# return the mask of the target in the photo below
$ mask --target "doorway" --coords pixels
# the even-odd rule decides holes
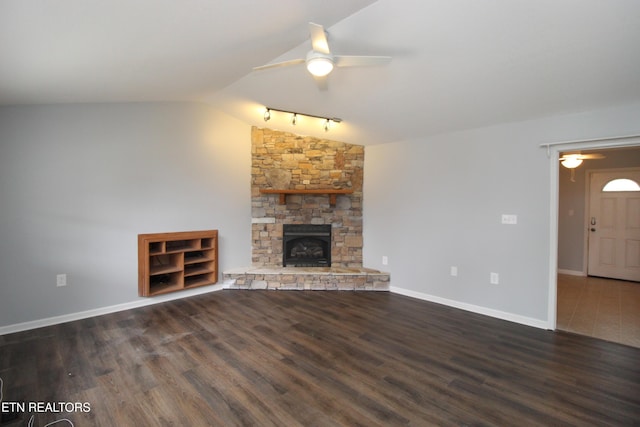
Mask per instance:
[[[605,339],[620,342],[620,331],[605,336],[607,330],[615,330],[605,326],[608,321],[610,325],[612,316],[620,319],[620,314],[611,314],[606,322],[605,308],[613,306],[612,302],[622,294],[615,288],[623,282],[596,278],[588,275],[588,257],[588,245],[591,232],[591,219],[589,201],[589,172],[635,167],[640,170],[640,137],[615,140],[594,141],[563,145],[562,150],[558,149],[552,157],[552,174],[556,187],[552,189],[552,208],[557,214],[556,228],[552,230],[552,237],[556,238],[556,251],[554,255],[550,292],[550,329],[561,329]],[[558,159],[562,153],[577,150],[586,153],[603,153],[607,160],[588,161],[570,175],[568,170],[559,165]],[[591,324],[594,331],[598,331],[598,335],[585,332],[584,328],[576,327],[575,323],[581,315],[583,324]],[[636,336],[640,335],[640,302],[636,302],[634,318],[636,323]],[[591,309],[584,309],[579,305],[580,301],[591,301]],[[596,301],[587,299],[595,292],[600,296]],[[566,228],[573,226],[573,233],[568,239]],[[574,314],[574,323],[570,328],[568,321]],[[567,281],[569,289],[573,286],[573,291],[567,292]],[[634,285],[635,290],[640,285],[629,281]],[[593,304],[598,304],[600,308],[594,309]],[[575,287],[580,287],[581,291],[577,292]]]

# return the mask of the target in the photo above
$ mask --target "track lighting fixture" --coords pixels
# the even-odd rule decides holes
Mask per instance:
[[[291,124],[295,126],[298,122],[298,116],[303,116],[323,120],[323,128],[325,131],[329,131],[333,123],[339,123],[343,120],[339,118],[331,118],[320,116],[304,113],[300,113],[286,110],[276,109],[267,106],[263,116],[265,122],[271,120],[271,113],[274,111],[289,114],[291,114]]]

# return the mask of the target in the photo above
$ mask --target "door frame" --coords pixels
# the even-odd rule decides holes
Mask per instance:
[[[584,140],[554,142],[541,144],[547,151],[549,162],[550,178],[549,183],[550,187],[549,196],[550,206],[549,213],[550,217],[549,236],[549,270],[547,324],[547,329],[556,331],[557,321],[557,301],[558,239],[559,201],[559,163],[560,153],[572,150],[594,150],[601,149],[640,146],[640,135],[613,137]]]

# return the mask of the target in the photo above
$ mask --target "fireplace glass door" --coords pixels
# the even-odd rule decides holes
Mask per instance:
[[[331,266],[331,225],[297,224],[283,224],[283,266],[291,266],[322,267]]]

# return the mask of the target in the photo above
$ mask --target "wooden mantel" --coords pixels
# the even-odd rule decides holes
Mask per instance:
[[[266,194],[279,194],[279,204],[286,204],[286,196],[290,194],[324,194],[329,195],[330,199],[330,205],[335,207],[337,195],[352,194],[354,190],[350,189],[261,189],[259,193]]]

